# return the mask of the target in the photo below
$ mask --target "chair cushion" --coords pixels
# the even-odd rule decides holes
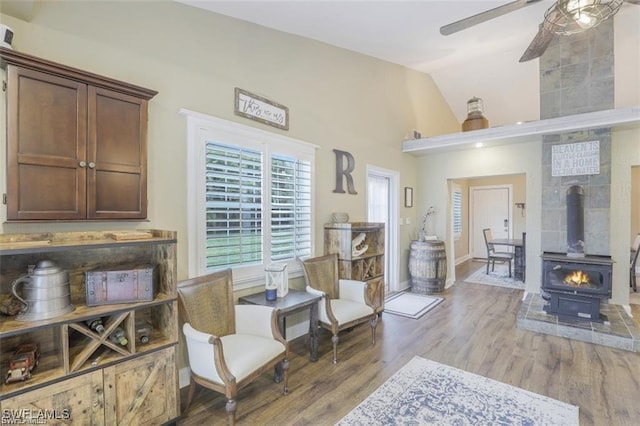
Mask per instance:
[[[281,354],[284,359],[285,350],[285,346],[274,339],[251,335],[231,334],[221,338],[225,361],[230,372],[234,375],[237,383],[241,381],[262,366]],[[207,356],[206,362],[195,362],[189,352],[190,366],[197,375],[219,384],[224,384],[215,368],[213,357],[213,345],[209,345],[210,349],[210,356]],[[196,365],[200,366],[196,371]]]
[[[332,299],[330,302],[332,311],[338,322],[339,326],[346,323],[369,316],[373,315],[374,309],[366,305],[346,300],[338,299]],[[330,323],[325,312],[321,311],[320,314],[320,322]]]

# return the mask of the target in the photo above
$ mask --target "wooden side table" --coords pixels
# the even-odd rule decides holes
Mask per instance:
[[[318,302],[322,297],[313,295],[304,291],[289,289],[288,293],[285,297],[279,298],[273,301],[267,301],[265,291],[255,294],[241,297],[238,299],[241,304],[248,304],[268,306],[279,309],[278,323],[281,334],[286,338],[286,316],[309,309],[309,325],[310,359],[314,363],[318,358]]]

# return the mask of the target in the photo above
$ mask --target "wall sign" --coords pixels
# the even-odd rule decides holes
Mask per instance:
[[[552,176],[556,177],[559,176],[595,175],[600,173],[600,158],[599,141],[589,141],[576,143],[556,145],[552,146]]]
[[[336,157],[336,185],[333,191],[335,193],[345,193],[343,186],[343,176],[347,183],[347,189],[349,194],[357,194],[354,184],[352,173],[355,168],[355,160],[352,154],[348,152],[335,149],[333,150]],[[347,165],[343,164],[346,159]]]
[[[285,130],[289,130],[289,111],[288,107],[282,105],[262,97],[243,90],[239,88],[235,88],[235,114],[266,124]]]

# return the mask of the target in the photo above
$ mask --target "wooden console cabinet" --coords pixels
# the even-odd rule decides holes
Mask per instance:
[[[73,311],[50,319],[33,321],[18,321],[12,316],[0,315],[0,412],[29,416],[42,410],[44,415],[57,415],[61,423],[81,425],[128,425],[139,424],[156,425],[174,421],[179,416],[179,392],[176,348],[178,341],[176,251],[176,233],[170,231],[147,230],[115,232],[79,232],[0,235],[0,297],[10,293],[13,281],[27,273],[28,266],[45,259],[68,271]],[[87,271],[114,269],[133,263],[155,265],[155,298],[150,301],[93,306],[86,306],[84,277]],[[30,379],[6,384],[9,357],[15,348],[24,343],[40,343],[40,360]],[[115,327],[122,327],[128,339],[127,345],[120,346],[109,341],[108,336]],[[107,330],[101,334],[90,329],[85,321],[101,317]],[[148,327],[146,343],[137,337],[137,323],[143,319]]]
[[[1,47],[0,56],[7,75],[7,217],[8,221],[37,220],[96,220],[145,219],[147,214],[147,103],[157,92],[79,70]]]
[[[339,278],[358,280],[369,283],[369,290],[366,296],[370,304],[375,307],[377,314],[384,310],[385,286],[384,279],[385,257],[385,231],[384,223],[358,222],[351,223],[330,223],[324,225],[324,250],[326,255],[336,253],[338,257]],[[361,244],[367,245],[367,250],[359,256],[353,256],[352,249],[352,240],[364,233],[364,239]]]

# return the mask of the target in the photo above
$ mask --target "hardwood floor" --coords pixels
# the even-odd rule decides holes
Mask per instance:
[[[363,325],[340,335],[337,366],[332,364],[330,334],[320,331],[319,361],[310,363],[304,337],[291,343],[289,395],[281,395],[281,386],[273,382],[272,375],[263,375],[260,379],[239,392],[237,422],[242,425],[333,425],[415,355],[423,357],[579,406],[581,425],[640,425],[640,354],[527,331],[515,327],[522,292],[516,290],[459,282],[444,292],[445,301],[418,320],[383,313],[378,325],[376,345],[372,347],[368,325]],[[200,388],[191,407],[177,424],[182,425],[200,425],[225,424],[225,401],[222,395]],[[457,275],[461,280],[472,271],[466,264],[458,268]],[[634,313],[639,315],[640,309],[634,307]]]

